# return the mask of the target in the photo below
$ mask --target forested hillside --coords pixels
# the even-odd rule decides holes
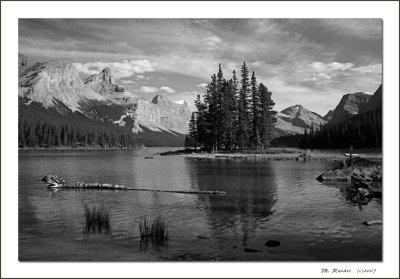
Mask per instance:
[[[136,148],[144,146],[180,146],[181,144],[176,138],[180,138],[183,143],[183,135],[176,133],[163,133],[162,142],[159,137],[160,133],[152,131],[143,127],[140,135],[132,133],[132,129],[134,125],[133,121],[129,118],[125,118],[125,126],[120,126],[116,125],[111,122],[96,118],[91,119],[78,112],[73,112],[61,103],[55,107],[45,108],[39,103],[35,102],[26,105],[23,99],[19,96],[19,114],[18,145],[20,148],[29,147],[79,147],[122,148]],[[108,106],[97,106],[97,108],[102,110],[101,115],[105,116],[113,114],[113,110]],[[60,110],[64,112],[61,115]]]

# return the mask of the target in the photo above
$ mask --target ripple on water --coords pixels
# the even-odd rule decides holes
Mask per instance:
[[[145,160],[144,155],[158,153],[161,148],[137,151],[116,151],[30,152],[19,154],[19,259],[42,260],[46,259],[73,260],[154,260],[172,255],[196,259],[275,260],[381,260],[382,227],[367,227],[361,223],[366,220],[382,219],[382,202],[377,199],[360,208],[345,200],[338,184],[324,185],[315,180],[320,173],[330,167],[330,162],[317,161],[305,163],[282,161],[267,161],[263,162],[219,160],[190,160],[180,157],[156,157],[152,160]],[[73,190],[48,191],[39,179],[48,173],[56,173],[72,181],[93,181],[113,183],[142,188],[169,190],[218,190],[227,192],[226,196],[197,195],[157,192]],[[151,249],[145,252],[140,249],[138,219],[145,215],[152,219],[160,215],[166,220],[170,233],[169,245],[160,250]],[[83,235],[83,210],[86,205],[102,205],[109,209],[111,217],[111,229],[108,235]],[[266,249],[264,243],[269,239],[279,240],[282,244],[274,250]],[[259,253],[244,253],[245,246],[264,251]]]

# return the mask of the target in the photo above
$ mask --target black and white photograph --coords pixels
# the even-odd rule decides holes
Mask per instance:
[[[384,19],[375,17],[332,18],[232,17],[92,17],[85,18],[57,17],[21,17],[17,19],[17,47],[12,61],[18,64],[13,91],[2,91],[17,103],[17,119],[13,120],[17,141],[17,177],[13,177],[13,187],[17,193],[17,259],[18,263],[95,262],[169,263],[192,262],[322,263],[315,271],[316,276],[376,276],[376,269],[367,263],[383,263],[386,223],[392,222],[386,215],[386,197],[396,185],[387,177],[383,151],[399,150],[383,143],[391,126],[385,114],[384,99],[395,94],[384,85]],[[323,263],[363,263],[352,270],[339,264],[324,267]],[[2,112],[2,123],[9,120]]]

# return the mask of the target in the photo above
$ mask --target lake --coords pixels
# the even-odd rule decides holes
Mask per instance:
[[[353,205],[341,190],[346,184],[339,183],[326,185],[314,180],[317,176],[333,166],[333,161],[263,161],[212,159],[201,160],[175,156],[159,156],[145,160],[145,156],[174,148],[151,148],[144,150],[31,151],[19,151],[19,261],[142,261],[276,261],[382,261],[382,226],[365,226],[362,222],[370,220],[382,220],[382,200],[374,198],[367,206]],[[67,189],[51,190],[40,180],[47,174],[57,174],[69,181],[93,181],[125,185],[140,188],[168,190],[197,190],[226,191],[226,196],[113,190],[81,190]],[[143,215],[153,219],[159,216],[164,218],[169,230],[169,239],[165,245],[156,245],[140,242],[138,222]],[[84,233],[84,205],[102,205],[110,211],[110,229],[108,233]],[[281,243],[278,247],[265,247],[267,240],[276,240]]]

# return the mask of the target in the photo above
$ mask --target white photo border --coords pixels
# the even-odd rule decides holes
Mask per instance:
[[[395,1],[385,2],[375,1],[346,2],[222,2],[89,2],[32,2],[1,2],[1,9],[1,134],[1,261],[2,277],[29,277],[34,278],[55,277],[95,277],[99,278],[128,277],[166,277],[180,278],[187,277],[237,278],[296,277],[300,278],[337,277],[343,278],[350,277],[399,277],[399,110],[399,3]],[[188,262],[182,263],[24,263],[18,262],[18,164],[17,133],[18,109],[17,86],[18,18],[382,18],[384,33],[383,91],[384,95],[384,207],[383,262],[295,262],[199,263]],[[359,268],[377,268],[376,274],[321,274],[321,268],[338,268],[355,270]]]

